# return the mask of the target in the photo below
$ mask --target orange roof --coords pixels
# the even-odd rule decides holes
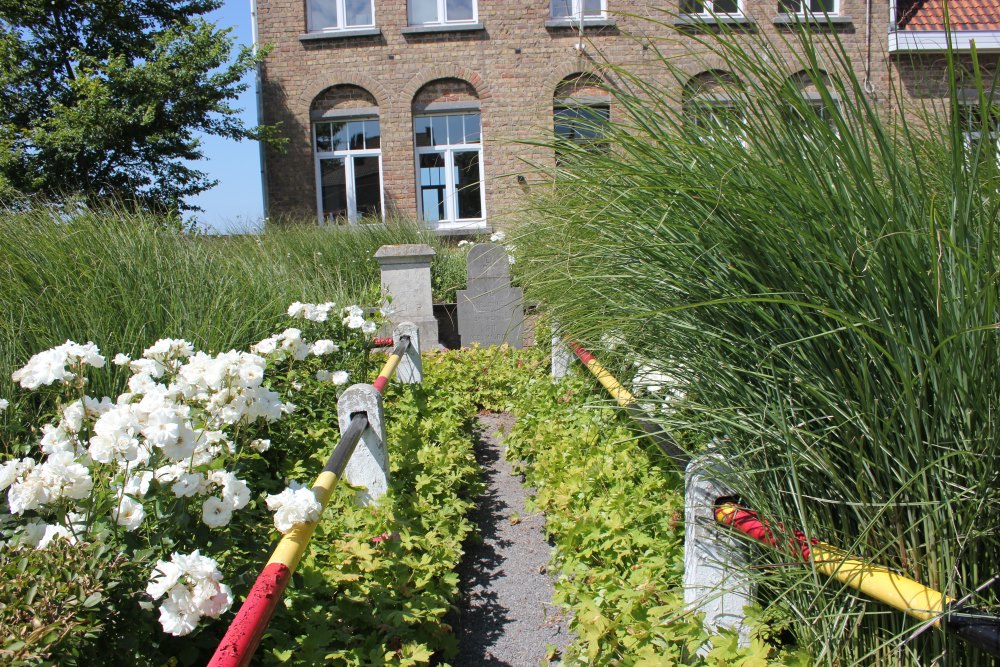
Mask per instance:
[[[1000,0],[947,0],[948,8],[952,30],[967,30],[1000,31]],[[897,0],[897,29],[919,31],[945,31],[944,12],[945,0]]]

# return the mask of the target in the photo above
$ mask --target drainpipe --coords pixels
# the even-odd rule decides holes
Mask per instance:
[[[269,219],[269,202],[267,180],[266,148],[264,142],[258,141],[259,150],[260,172],[262,191],[262,203],[264,218]],[[257,112],[257,125],[263,124],[262,74],[262,66],[259,62],[256,66],[255,83],[255,92]],[[257,9],[257,0],[250,0],[252,39],[252,53],[257,54],[259,46],[258,42]]]

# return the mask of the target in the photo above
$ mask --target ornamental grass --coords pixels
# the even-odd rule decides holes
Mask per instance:
[[[990,99],[994,82],[980,74],[975,57],[947,56],[952,102],[944,108],[921,107],[897,97],[874,99],[855,70],[861,57],[839,42],[836,31],[819,29],[820,34],[789,32],[776,41],[761,34],[702,31],[691,37],[711,74],[694,89],[669,55],[677,45],[651,45],[657,67],[674,76],[668,86],[608,66],[617,118],[600,143],[558,145],[560,162],[539,185],[516,241],[528,296],[544,302],[565,333],[582,342],[627,378],[641,362],[666,399],[648,396],[662,425],[692,450],[713,446],[730,463],[726,481],[777,530],[779,522],[900,572],[981,608],[996,610],[1000,538],[993,511],[1000,500],[998,330],[1000,307],[1000,207],[996,136],[991,134]],[[808,648],[816,665],[983,665],[991,662],[961,641],[856,594],[788,554],[751,549],[758,597],[770,617],[790,624],[783,641]],[[970,90],[982,113],[964,114],[958,102]],[[790,50],[798,66],[778,71]]]

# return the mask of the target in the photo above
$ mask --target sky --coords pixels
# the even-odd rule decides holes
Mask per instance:
[[[259,150],[257,142],[232,140],[209,136],[201,136],[205,158],[194,166],[219,182],[215,187],[188,201],[204,210],[192,215],[209,231],[224,233],[260,228],[263,214]],[[235,38],[235,45],[250,45],[252,41],[250,10],[250,0],[226,0],[220,9],[205,17],[220,27],[234,27],[231,36]],[[254,76],[252,71],[245,80],[250,86],[234,103],[246,125],[251,127],[257,125],[256,93]]]

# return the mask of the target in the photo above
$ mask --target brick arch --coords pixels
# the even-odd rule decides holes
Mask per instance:
[[[549,92],[548,96],[550,99],[555,95],[557,87],[561,83],[568,78],[579,75],[593,76],[610,86],[611,82],[596,68],[587,66],[580,63],[570,63],[551,71],[544,84],[544,89]]]
[[[832,89],[832,80],[829,74],[825,69],[817,68],[811,72],[806,69],[799,69],[787,75],[785,79],[787,84],[802,92],[815,92],[816,85],[815,82],[820,80],[836,97],[836,93]]]
[[[364,89],[372,95],[380,108],[386,105],[391,97],[388,92],[379,82],[372,78],[355,72],[342,72],[335,75],[329,74],[320,74],[311,78],[302,88],[298,98],[300,103],[308,108],[315,98],[331,87],[341,85],[352,85]]]
[[[400,92],[400,102],[410,104],[417,92],[427,84],[440,79],[457,79],[465,82],[472,86],[481,102],[491,98],[489,87],[478,72],[456,65],[439,65],[432,67],[424,68],[413,77]]]
[[[683,84],[683,100],[695,98],[703,94],[710,94],[715,92],[717,87],[727,92],[735,92],[745,87],[740,78],[729,70],[712,68],[703,70],[689,77]],[[726,86],[730,86],[735,90],[726,90]]]

